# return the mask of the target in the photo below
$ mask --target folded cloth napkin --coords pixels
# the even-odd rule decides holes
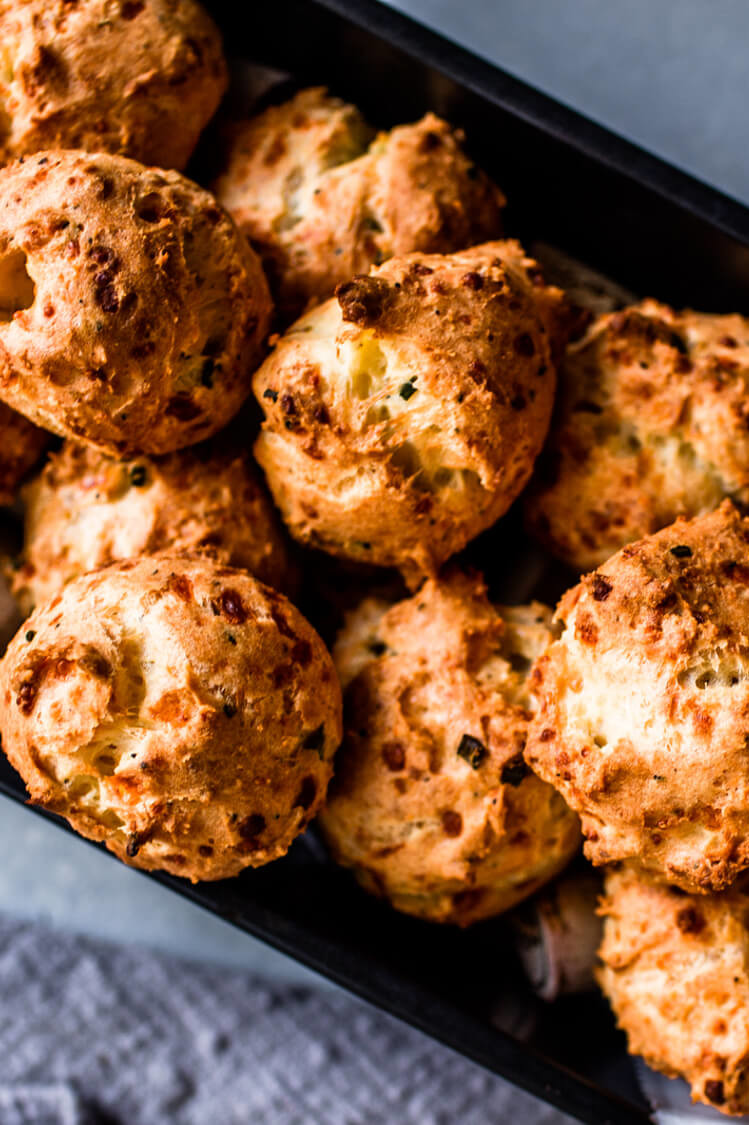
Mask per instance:
[[[95,1121],[87,1111],[84,1104],[70,1084],[56,1083],[50,1085],[38,1084],[29,1086],[21,1084],[0,1085],[0,1122],[4,1125],[96,1125]]]
[[[571,1125],[571,1119],[540,1103],[417,1032],[341,992],[294,987],[234,970],[191,963],[131,946],[119,947],[0,916],[0,1125],[199,1125],[218,1120],[224,1125],[426,1125],[490,1125],[522,1120],[523,1125]],[[691,1106],[686,1084],[664,1078],[637,1062],[639,1083],[653,1106],[657,1125],[689,1125],[727,1119],[706,1107]]]
[[[203,1125],[215,1121],[227,1125],[403,1125],[501,1125],[516,1121],[528,1125],[571,1125],[571,1120],[425,1037],[340,991],[294,988],[237,971],[190,963],[133,947],[119,947],[0,917],[0,1125]]]

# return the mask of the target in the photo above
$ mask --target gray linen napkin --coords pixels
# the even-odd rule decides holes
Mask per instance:
[[[130,946],[118,947],[0,916],[0,1125],[254,1125],[506,1125],[566,1125],[570,1120],[398,1022],[340,992],[286,986],[237,971],[189,963]]]

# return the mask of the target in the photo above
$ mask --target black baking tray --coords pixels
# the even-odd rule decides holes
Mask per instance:
[[[299,84],[318,83],[357,103],[373,123],[384,126],[414,120],[430,108],[466,130],[470,150],[508,194],[507,231],[529,243],[539,239],[564,250],[637,292],[708,310],[733,311],[749,305],[749,210],[374,0],[274,0],[262,4],[223,0],[207,5],[222,27],[229,55],[290,74]],[[312,830],[282,860],[231,881],[193,886],[165,875],[149,876],[580,1120],[601,1125],[633,1125],[651,1118],[607,1005],[596,995],[568,998],[546,1006],[526,988],[502,919],[461,932],[402,917],[360,891],[348,874],[327,862]],[[17,801],[26,799],[20,780],[3,758],[0,762],[0,790]],[[484,562],[491,573],[492,551]]]

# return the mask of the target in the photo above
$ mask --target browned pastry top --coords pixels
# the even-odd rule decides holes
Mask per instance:
[[[727,497],[749,504],[749,322],[741,316],[676,312],[651,300],[596,319],[583,339],[569,346],[560,374],[560,390],[549,439],[526,504],[529,529],[559,557],[582,572],[601,564],[620,547],[669,524],[680,515],[695,516],[711,510]]]
[[[318,635],[284,597],[242,572],[206,559],[174,555],[123,561],[70,582],[53,600],[37,608],[12,641],[0,666],[0,725],[5,753],[26,782],[32,801],[62,815],[83,835],[102,841],[124,861],[146,869],[161,869],[196,880],[225,878],[283,855],[323,801],[341,731],[340,689],[332,662]]]
[[[529,717],[528,674],[533,660],[549,641],[549,611],[539,604],[499,609],[491,606],[481,579],[455,573],[440,580],[429,580],[416,595],[391,607],[369,598],[349,616],[333,653],[345,693],[345,732],[327,805],[319,821],[334,858],[352,869],[366,888],[389,899],[396,908],[434,921],[468,924],[508,909],[558,872],[580,845],[578,822],[557,793],[526,768],[522,756]]]
[[[297,538],[333,553],[401,569],[411,581],[431,572],[506,511],[527,480],[544,439],[552,407],[555,379],[552,351],[563,303],[560,291],[544,286],[536,265],[515,241],[489,243],[452,255],[411,254],[391,261],[339,287],[337,297],[311,311],[288,330],[254,377],[255,394],[267,417],[255,452],[288,527]]]
[[[257,258],[211,195],[177,173],[147,168],[123,157],[57,150],[20,161],[0,171],[0,398],[35,422],[59,434],[80,438],[116,455],[168,452],[210,436],[235,414],[249,390],[249,375],[259,359],[270,316],[270,296]]]
[[[749,1113],[749,899],[745,883],[719,895],[690,896],[640,874],[628,864],[606,876],[606,893],[601,906],[605,924],[598,981],[611,1002],[620,1027],[627,1033],[630,1052],[642,1055],[650,1065],[672,1077],[683,1076],[691,1085],[693,1099],[734,1115]]]
[[[598,864],[632,857],[661,877],[693,891],[721,890],[749,863],[749,524],[727,500],[716,512],[688,521],[682,520],[623,549],[563,597],[555,615],[561,634],[537,664],[533,680],[540,707],[531,725],[527,761],[581,813],[588,857]]]
[[[117,462],[91,446],[68,442],[49,459],[42,472],[24,488],[25,535],[22,564],[13,576],[13,592],[26,613],[57,593],[62,586],[79,575],[118,560],[164,551],[206,554],[226,564],[245,569],[264,582],[286,592],[294,587],[294,570],[279,521],[250,456],[223,433],[206,443],[160,457]]]
[[[330,96],[322,87],[303,90],[283,105],[271,107],[253,119],[237,124],[233,130],[225,169],[213,189],[260,253],[286,323],[310,304],[331,296],[337,285],[391,257],[416,251],[445,253],[500,236],[503,195],[462,150],[463,134],[431,113],[415,123],[374,136],[355,107]]]
[[[202,130],[216,110],[228,80],[218,31],[200,3],[190,0],[0,0],[0,163],[50,148],[76,148],[117,153],[160,167],[184,168]]]

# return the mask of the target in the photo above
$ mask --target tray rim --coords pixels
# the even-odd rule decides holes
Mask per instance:
[[[563,103],[419,21],[379,0],[304,0],[307,4],[330,12],[403,50],[474,94],[637,185],[645,187],[674,206],[693,215],[727,236],[749,247],[749,206]],[[482,1021],[391,970],[381,968],[376,979],[353,976],[348,965],[331,959],[330,950],[299,947],[304,928],[265,909],[257,919],[233,915],[209,902],[211,884],[192,884],[161,873],[139,872],[335,982],[363,1000],[401,1020],[505,1080],[582,1121],[603,1125],[636,1125],[653,1119],[635,1104],[597,1085],[488,1023]],[[0,793],[117,860],[104,846],[79,836],[59,817],[28,804],[21,778],[9,782],[0,776]],[[410,991],[409,1002],[403,1001],[404,983]],[[218,5],[202,0],[209,11]]]
[[[614,130],[549,95],[501,67],[382,0],[304,0],[311,6],[325,9],[392,44],[444,74],[474,94],[500,107],[531,126],[638,185],[646,187],[674,206],[701,219],[726,235],[749,246],[749,205],[621,135]],[[202,0],[206,7],[211,8],[211,0]]]

